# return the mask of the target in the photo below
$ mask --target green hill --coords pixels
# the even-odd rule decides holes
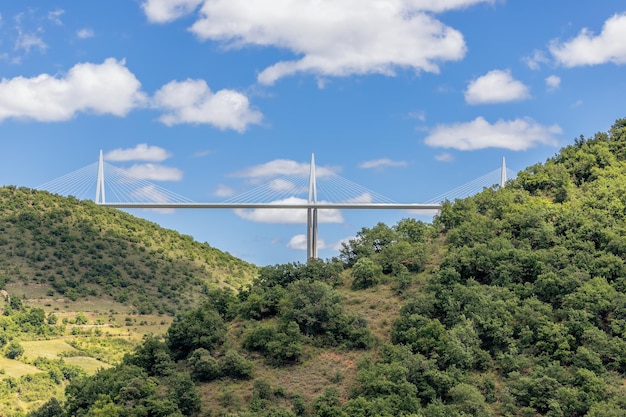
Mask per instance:
[[[238,288],[249,283],[256,274],[256,267],[174,231],[164,229],[153,223],[139,219],[121,211],[99,207],[91,202],[62,197],[24,188],[4,187],[0,189],[0,289],[6,289],[10,294],[54,307],[60,305],[85,305],[85,301],[92,300],[92,309],[132,311],[142,314],[164,314],[173,315],[196,304],[199,296],[211,286]],[[74,308],[79,311],[85,308]]]
[[[57,395],[30,417],[103,416],[375,417],[408,416],[434,417],[495,416],[626,416],[626,118],[607,131],[586,139],[581,137],[544,163],[531,166],[503,188],[494,187],[472,197],[445,204],[431,225],[408,218],[391,227],[383,224],[361,230],[333,260],[263,267],[251,285],[237,293],[221,288],[210,288],[199,306],[178,316],[163,336],[149,336],[117,365],[88,376],[70,377],[64,395]],[[33,321],[33,313],[23,312],[15,321]]]

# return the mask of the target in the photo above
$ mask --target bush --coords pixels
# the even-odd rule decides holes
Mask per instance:
[[[192,375],[196,380],[203,381],[210,381],[219,378],[221,375],[220,363],[210,354],[210,352],[203,348],[199,348],[192,352],[192,353],[189,357],[189,364],[191,368]]]
[[[363,289],[371,287],[378,283],[382,272],[382,267],[368,258],[361,258],[353,266],[351,273],[353,280],[351,288],[355,290]]]
[[[11,341],[6,348],[5,352],[5,356],[10,359],[16,359],[21,356],[22,356],[24,352],[24,348],[16,341]]]
[[[247,349],[262,352],[269,360],[273,365],[279,365],[284,363],[297,361],[301,355],[302,346],[301,342],[302,336],[299,331],[299,327],[296,322],[291,322],[280,331],[274,323],[263,323],[250,330],[244,335],[243,346]]]
[[[253,362],[243,357],[234,350],[228,350],[225,354],[222,363],[222,373],[226,376],[238,379],[250,379],[253,375]]]

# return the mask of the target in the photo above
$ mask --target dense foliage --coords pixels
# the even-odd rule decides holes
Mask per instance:
[[[544,163],[527,168],[504,188],[494,187],[467,199],[446,203],[431,226],[407,218],[392,227],[381,224],[364,229],[344,246],[336,260],[262,267],[256,281],[237,294],[220,288],[207,291],[207,302],[178,317],[164,338],[150,337],[117,368],[69,383],[66,403],[51,402],[32,416],[96,416],[191,415],[353,417],[386,416],[610,416],[626,416],[626,119],[617,121],[609,131],[588,139],[580,138]],[[309,390],[286,388],[289,380],[299,377],[311,385],[315,366],[331,355],[356,361],[327,376],[326,387]],[[379,322],[388,332],[376,330],[369,322],[392,307],[378,308],[384,293],[403,305]]]
[[[0,188],[0,288],[16,294],[27,291],[22,286],[43,287],[47,289],[46,297],[51,300],[63,299],[73,301],[89,298],[109,298],[119,303],[130,305],[140,314],[158,313],[171,315],[196,303],[198,294],[206,292],[209,283],[220,283],[238,288],[248,283],[256,274],[256,268],[205,244],[193,241],[191,237],[160,228],[156,224],[139,219],[121,211],[103,208],[87,201],[79,201],[73,198],[63,198],[43,192],[10,186]]]

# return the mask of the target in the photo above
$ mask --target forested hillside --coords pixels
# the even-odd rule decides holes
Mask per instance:
[[[198,308],[178,316],[165,335],[149,337],[117,367],[72,379],[63,398],[53,399],[30,415],[34,417],[55,416],[356,416],[626,416],[626,140],[626,119],[618,120],[609,132],[579,139],[544,163],[529,167],[504,188],[488,189],[472,198],[446,203],[431,225],[408,219],[391,226],[365,228],[345,246],[336,260],[262,267],[258,278],[247,288],[237,293],[228,289],[212,289]]]
[[[248,283],[256,274],[256,267],[176,232],[160,228],[156,224],[140,219],[118,210],[102,208],[90,202],[61,197],[25,188],[3,187],[0,191],[0,287],[14,296],[46,298],[48,303],[67,302],[88,299],[108,299],[113,303],[129,306],[140,314],[160,313],[172,315],[197,303],[197,299],[211,284],[236,288]]]

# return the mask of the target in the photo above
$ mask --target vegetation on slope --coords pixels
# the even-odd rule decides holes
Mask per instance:
[[[210,285],[227,286],[238,288],[248,283],[256,274],[255,267],[209,246],[195,242],[192,238],[159,227],[153,223],[139,219],[121,211],[102,208],[90,202],[56,196],[24,188],[4,187],[0,189],[0,287],[15,295],[33,298],[34,293],[51,303],[89,299],[107,299],[118,304],[132,306],[133,310],[141,314],[155,313],[172,315],[197,303],[198,294],[205,293]]]
[[[266,267],[249,288],[236,294],[226,289],[213,289],[199,308],[179,316],[163,338],[149,337],[116,368],[70,381],[65,404],[52,400],[31,416],[179,416],[183,415],[278,416],[626,416],[626,321],[626,120],[618,120],[609,132],[578,140],[545,163],[529,167],[503,189],[489,189],[473,197],[446,204],[431,226],[407,219],[390,228],[382,224],[363,230],[344,247],[338,260]],[[320,368],[330,363],[335,367],[326,367],[325,381],[319,380]],[[401,303],[399,311],[382,300]],[[365,299],[371,309],[356,303]]]

